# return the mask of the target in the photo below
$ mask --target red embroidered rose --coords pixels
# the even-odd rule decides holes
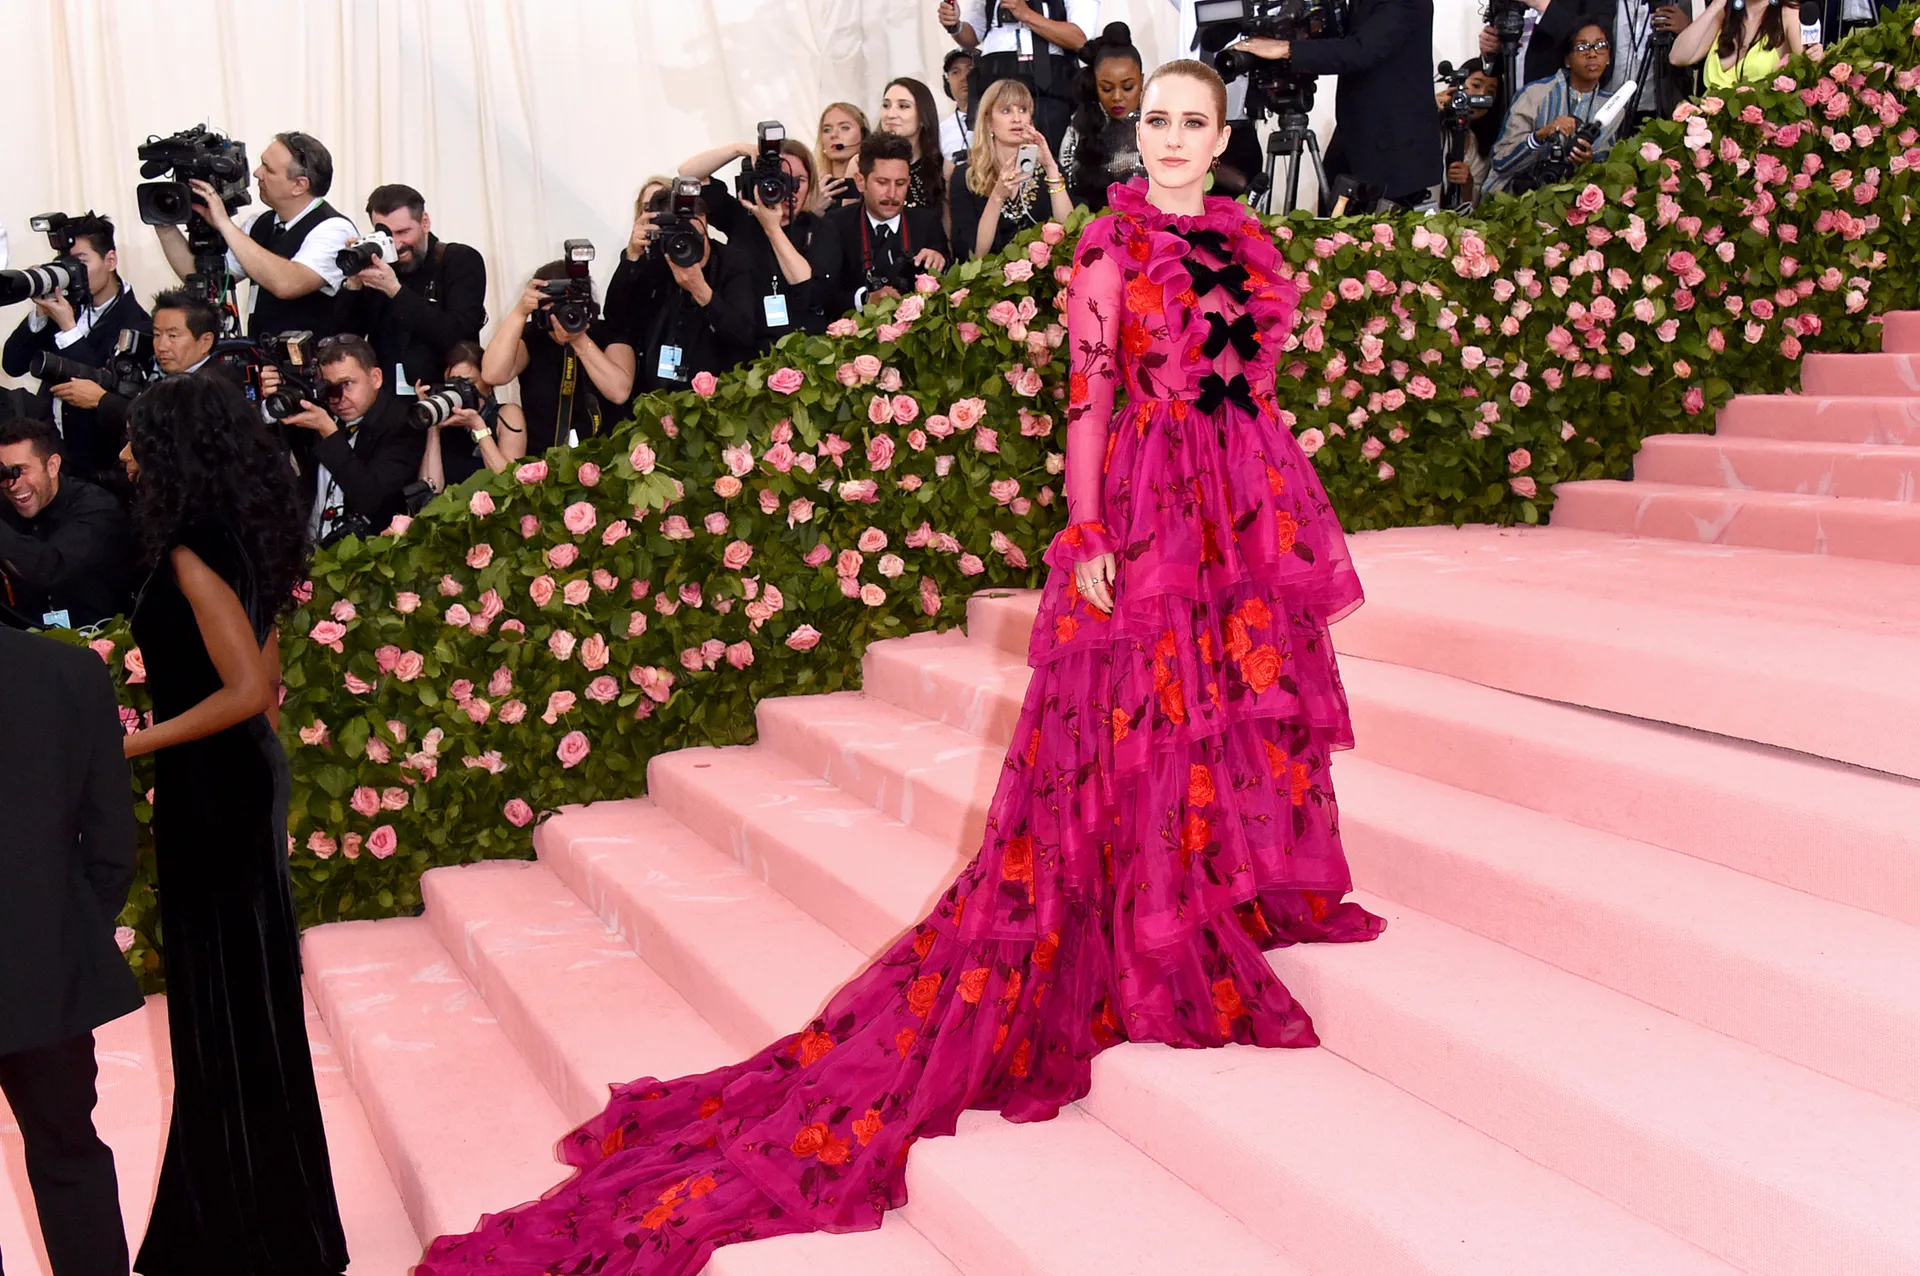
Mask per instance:
[[[674,1212],[674,1206],[670,1204],[662,1204],[656,1206],[641,1218],[641,1223],[645,1228],[657,1230],[671,1220]]]
[[[860,1146],[865,1147],[885,1126],[877,1109],[869,1108],[862,1117],[853,1122],[851,1128],[858,1140]]]
[[[703,1100],[698,1110],[699,1119],[708,1119],[720,1111],[723,1106],[723,1100],[717,1095],[711,1095]]]
[[[984,967],[977,967],[962,974],[958,986],[963,1000],[969,1004],[978,1004],[984,992],[989,976],[989,971]]]
[[[1032,731],[1024,756],[1026,764],[1030,767],[1036,764],[1040,740],[1040,732],[1037,728]]]
[[[917,1038],[917,1030],[911,1027],[907,1027],[900,1030],[896,1035],[895,1042],[900,1058],[904,1060],[911,1050]]]
[[[1252,598],[1243,603],[1235,614],[1248,626],[1259,628],[1267,628],[1271,622],[1271,613],[1264,601],[1258,598]]]
[[[1209,821],[1197,813],[1189,813],[1183,832],[1182,849],[1189,854],[1204,850],[1211,840],[1211,827]]]
[[[1292,805],[1302,806],[1312,786],[1309,768],[1303,763],[1296,762],[1292,764],[1290,775]]]
[[[1210,768],[1201,764],[1191,764],[1188,794],[1189,804],[1203,806],[1213,803],[1216,795]]]
[[[796,1055],[801,1067],[809,1067],[830,1052],[836,1044],[830,1033],[807,1031],[802,1033],[797,1044]]]
[[[1009,1067],[1010,1074],[1017,1079],[1029,1076],[1032,1044],[1030,1039],[1023,1039],[1016,1048]]]
[[[1131,730],[1131,722],[1130,717],[1124,710],[1117,708],[1112,711],[1111,720],[1111,728],[1114,743],[1118,743],[1126,739]]]
[[[1274,686],[1280,674],[1281,660],[1276,649],[1269,644],[1263,644],[1249,653],[1241,663],[1243,673],[1249,685],[1256,694],[1261,694]]]
[[[1286,778],[1288,772],[1289,755],[1271,741],[1263,741],[1272,777],[1276,779]]]
[[[836,1135],[830,1135],[825,1146],[818,1152],[818,1159],[824,1165],[837,1166],[846,1162],[851,1157],[852,1147],[851,1141]]]
[[[1175,724],[1185,724],[1187,716],[1183,685],[1180,680],[1173,680],[1160,691],[1160,702],[1163,713]]]
[[[913,945],[913,950],[917,958],[924,960],[935,943],[937,933],[931,929],[923,929],[916,933]]]
[[[1078,623],[1075,618],[1070,615],[1057,616],[1055,636],[1058,643],[1069,643],[1077,635]]]
[[[1002,863],[1002,874],[1005,879],[1020,882],[1031,882],[1033,875],[1032,838],[1024,835],[1010,840],[1004,852]]]
[[[1229,658],[1236,661],[1243,661],[1253,646],[1246,622],[1238,613],[1228,617],[1225,627],[1225,651]]]
[[[1123,324],[1121,331],[1122,346],[1129,355],[1136,357],[1148,351],[1152,344],[1152,336],[1143,325],[1128,322]]]
[[[907,999],[909,1009],[915,1014],[924,1018],[933,1008],[938,996],[943,976],[936,972],[918,977],[909,987]]]
[[[827,1144],[832,1134],[827,1124],[823,1122],[816,1122],[800,1128],[789,1147],[794,1155],[803,1159],[816,1156]]]
[[[1090,385],[1087,376],[1080,372],[1073,372],[1069,377],[1070,403],[1075,404],[1082,404],[1088,402],[1090,395]]]
[[[701,1175],[690,1182],[687,1188],[689,1199],[698,1199],[715,1190],[718,1186],[715,1177],[711,1175]]]
[[[1033,964],[1040,969],[1050,969],[1058,952],[1059,942],[1059,932],[1053,932],[1035,944],[1033,952]]]
[[[1291,513],[1285,510],[1278,510],[1275,515],[1276,549],[1281,553],[1291,552],[1296,542],[1298,527],[1296,521]]]
[[[1239,1017],[1247,1012],[1238,989],[1232,978],[1228,977],[1215,982],[1212,987],[1214,1005],[1219,1012],[1230,1017]]]

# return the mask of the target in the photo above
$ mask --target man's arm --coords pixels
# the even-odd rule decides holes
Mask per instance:
[[[1082,27],[1072,20],[1073,14],[1070,6],[1068,20],[1056,21],[1031,7],[1027,0],[1004,0],[1016,19],[1024,23],[1034,32],[1035,36],[1069,52],[1077,52],[1087,43],[1088,35]],[[1097,12],[1097,3],[1093,8]]]
[[[15,575],[29,587],[52,594],[92,575],[121,573],[125,567],[119,560],[127,551],[127,520],[111,497],[103,497],[80,510],[44,541],[23,534],[0,521],[0,561],[9,565]]]
[[[184,280],[195,269],[192,251],[181,228],[176,225],[162,225],[154,227],[156,235],[169,266],[180,279]]]
[[[714,280],[711,296],[702,309],[707,324],[726,349],[724,353],[738,357],[754,348],[758,329],[756,311],[760,304],[758,280],[752,277],[743,252],[736,252],[730,244]]]
[[[447,244],[443,264],[441,304],[430,304],[421,293],[402,287],[390,298],[397,318],[409,329],[443,354],[460,340],[476,340],[485,319],[486,274],[484,261],[476,250],[462,244]]]
[[[425,448],[422,433],[401,420],[385,424],[376,432],[366,432],[357,449],[344,428],[316,440],[313,454],[318,463],[325,466],[341,489],[350,512],[376,519],[398,500],[401,490],[416,477]]]
[[[121,744],[124,735],[112,682],[104,664],[87,660],[80,664],[81,721],[89,733],[89,755],[78,820],[83,871],[109,925],[114,923],[124,908],[134,878],[137,837],[129,768]]]
[[[8,337],[0,354],[0,367],[10,376],[20,377],[28,375],[30,365],[35,354],[52,350],[56,329],[52,323],[46,323],[37,331],[33,328],[31,308],[29,315],[23,318]]]
[[[1414,5],[1404,0],[1384,0],[1369,9],[1365,19],[1351,35],[1340,39],[1295,42],[1291,47],[1292,66],[1298,73],[1313,75],[1349,75],[1373,69],[1400,48],[1415,31]]]

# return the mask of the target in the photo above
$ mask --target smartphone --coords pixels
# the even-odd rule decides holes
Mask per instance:
[[[1017,153],[1017,166],[1023,179],[1031,179],[1036,170],[1038,159],[1038,147],[1032,144],[1027,144],[1020,147]]]

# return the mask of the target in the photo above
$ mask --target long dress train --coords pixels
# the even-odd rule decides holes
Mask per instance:
[[[1311,1022],[1261,955],[1278,944],[1372,939],[1384,924],[1352,901],[1328,770],[1330,752],[1351,745],[1349,717],[1325,626],[1362,599],[1341,530],[1273,395],[1274,365],[1291,324],[1295,297],[1271,240],[1243,206],[1212,197],[1198,217],[1171,217],[1148,204],[1143,180],[1111,190],[1113,214],[1088,224],[1068,294],[1072,353],[1067,491],[1075,522],[1057,538],[1029,657],[1035,671],[990,810],[983,847],[927,916],[833,997],[817,1020],[742,1063],[700,1075],[616,1086],[608,1109],[561,1141],[560,1156],[578,1171],[539,1201],[483,1219],[476,1232],[434,1241],[417,1274],[685,1276],[722,1244],[795,1232],[868,1230],[906,1199],[903,1168],[914,1140],[951,1133],[966,1108],[996,1109],[1011,1121],[1045,1120],[1089,1091],[1092,1056],[1118,1041],[1303,1047],[1318,1044]],[[1120,562],[1111,615],[1091,608],[1074,583],[1073,563],[1110,550]]]

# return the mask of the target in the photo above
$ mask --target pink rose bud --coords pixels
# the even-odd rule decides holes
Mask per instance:
[[[797,368],[784,367],[774,371],[768,378],[767,383],[768,388],[779,394],[789,395],[794,393],[804,385],[804,376]]]
[[[803,624],[794,630],[784,642],[791,649],[802,652],[812,650],[818,643],[821,637],[820,632],[812,626]]]
[[[490,494],[484,490],[474,492],[468,502],[470,513],[477,517],[484,517],[492,515],[496,510],[495,504]]]
[[[580,465],[575,478],[582,487],[595,487],[600,480],[602,472],[599,466],[591,462],[585,462]]]
[[[515,827],[524,827],[532,821],[534,813],[530,805],[518,797],[508,801],[503,808],[503,817]]]

